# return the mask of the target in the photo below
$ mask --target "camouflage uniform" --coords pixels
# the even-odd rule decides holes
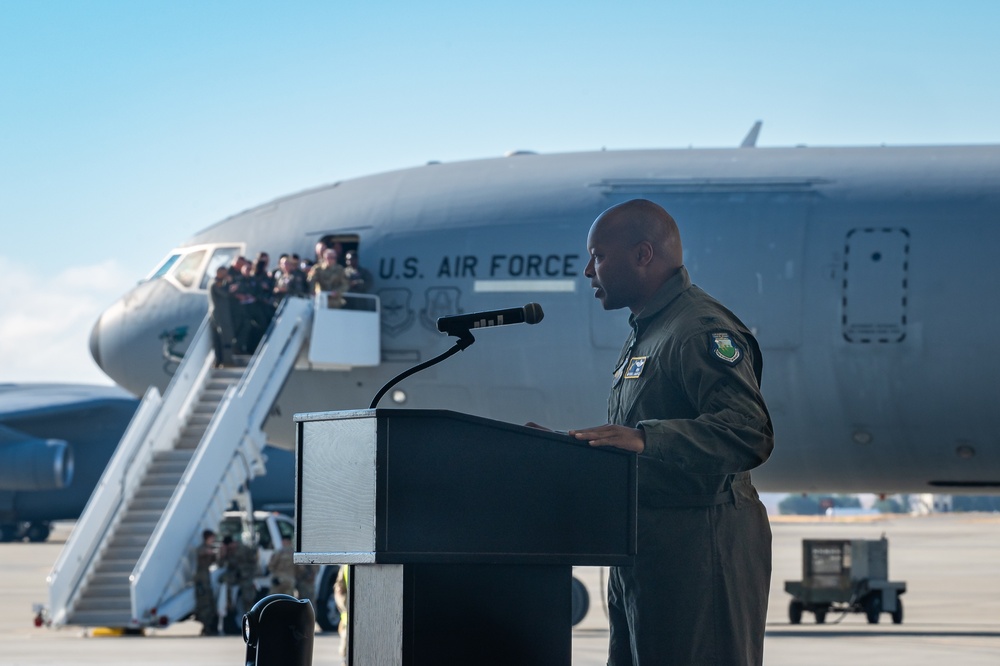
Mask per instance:
[[[340,613],[340,621],[338,627],[338,633],[340,638],[339,655],[346,659],[348,648],[348,635],[349,582],[350,570],[350,565],[341,565],[334,584],[334,597],[336,605]]]
[[[315,588],[318,565],[313,565],[308,564],[304,565],[297,565],[295,568],[295,586],[297,590],[297,595],[299,599],[311,599],[315,593]]]
[[[219,580],[221,586],[217,612],[224,617],[234,612],[235,602],[235,593],[238,588],[239,577],[235,559],[236,544],[231,542],[230,537],[226,537],[219,554],[219,566],[222,570]]]
[[[194,583],[196,599],[195,619],[203,624],[203,635],[214,635],[218,633],[218,618],[215,598],[212,588],[210,567],[216,561],[217,555],[213,544],[204,543],[196,549],[196,571],[194,577]]]
[[[290,547],[283,547],[275,552],[270,559],[268,566],[271,577],[270,594],[293,594],[296,582],[296,568],[293,561],[294,550]]]
[[[327,265],[317,264],[308,272],[308,282],[315,292],[331,292],[328,301],[328,308],[342,308],[346,302],[342,295],[350,287],[350,283],[344,271],[343,267],[338,264]]]
[[[237,576],[237,582],[240,591],[241,613],[248,612],[256,601],[257,592],[254,580],[257,574],[259,566],[259,555],[256,547],[239,543],[234,554]]]

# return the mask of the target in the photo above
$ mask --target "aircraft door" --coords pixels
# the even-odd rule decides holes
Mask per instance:
[[[844,338],[850,343],[882,343],[901,342],[906,337],[909,254],[909,231],[899,228],[858,228],[848,231],[845,242],[842,291],[842,329]]]

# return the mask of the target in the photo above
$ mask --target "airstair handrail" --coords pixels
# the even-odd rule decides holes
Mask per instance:
[[[211,355],[211,337],[207,316],[198,329],[163,396],[154,387],[148,390],[68,540],[48,579],[50,622],[57,627],[64,624],[83,583],[87,580],[108,540],[124,506],[135,491],[142,478],[155,450],[170,445],[179,434],[183,419],[178,418],[190,410],[190,389],[203,379]]]
[[[270,328],[239,383],[227,391],[135,567],[130,579],[133,613],[145,621],[157,605],[179,591],[188,581],[177,576],[188,573],[190,554],[199,541],[202,528],[214,529],[239,485],[247,481],[245,470],[234,465],[243,447],[252,447],[242,454],[259,461],[265,440],[261,427],[294,364],[299,351],[308,334],[312,316],[312,300],[287,297],[281,304]]]
[[[194,389],[203,385],[206,377],[210,372],[214,357],[209,317],[206,317],[199,327],[163,396],[163,401],[141,449],[127,472],[123,489],[124,499],[130,498],[143,478],[155,452],[172,448],[184,427],[198,393]]]
[[[76,593],[116,514],[116,510],[122,503],[122,484],[130,464],[143,441],[156,415],[162,400],[160,393],[155,387],[149,387],[140,403],[82,513],[48,576],[50,621],[58,627],[65,623],[70,601]]]

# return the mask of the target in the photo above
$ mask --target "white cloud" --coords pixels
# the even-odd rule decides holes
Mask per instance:
[[[3,278],[3,285],[0,289],[0,382],[76,382],[110,384],[114,383],[94,364],[89,352],[89,337],[91,329],[102,311],[128,289],[130,279],[117,261],[111,260],[91,265],[80,265],[54,269],[47,263],[25,264],[0,256],[0,274]]]

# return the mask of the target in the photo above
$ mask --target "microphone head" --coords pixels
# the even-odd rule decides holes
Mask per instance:
[[[528,303],[523,308],[525,320],[525,323],[530,324],[536,324],[542,320],[544,315],[540,304],[536,303]]]

